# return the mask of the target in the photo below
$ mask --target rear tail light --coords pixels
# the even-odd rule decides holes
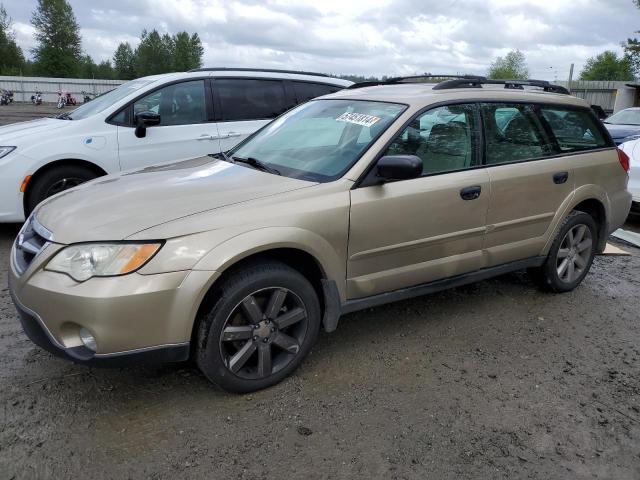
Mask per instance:
[[[619,148],[617,149],[618,157],[619,161],[623,169],[628,173],[630,172],[630,159],[628,155],[622,150]]]

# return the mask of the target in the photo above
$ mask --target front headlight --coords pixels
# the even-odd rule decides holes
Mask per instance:
[[[0,146],[0,158],[2,158],[9,154],[11,152],[17,148],[14,146]]]
[[[68,274],[75,280],[80,282],[95,277],[102,277],[124,275],[136,271],[149,261],[161,247],[163,243],[89,243],[69,246],[60,251],[46,266],[45,270]]]

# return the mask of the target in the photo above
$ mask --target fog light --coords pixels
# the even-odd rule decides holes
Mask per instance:
[[[80,338],[85,347],[86,347],[96,353],[96,340],[86,328],[82,327],[79,332]]]

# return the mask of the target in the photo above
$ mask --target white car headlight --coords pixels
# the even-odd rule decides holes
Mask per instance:
[[[11,152],[17,148],[14,146],[0,146],[0,158],[2,158],[7,155]]]
[[[52,260],[46,265],[45,270],[67,274],[80,283],[93,277],[103,277],[124,275],[136,271],[149,261],[161,247],[163,243],[88,243],[69,246],[58,252]]]

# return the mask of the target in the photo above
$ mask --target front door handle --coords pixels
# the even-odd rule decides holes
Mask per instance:
[[[568,179],[569,173],[565,171],[566,172],[559,172],[554,174],[553,176],[553,180],[555,184],[562,184],[566,183]]]
[[[481,194],[481,186],[471,186],[463,188],[460,192],[460,195],[463,200],[474,200],[478,198]]]
[[[201,141],[214,140],[216,140],[220,137],[215,137],[211,135],[205,134],[203,134],[196,138],[196,140]]]

